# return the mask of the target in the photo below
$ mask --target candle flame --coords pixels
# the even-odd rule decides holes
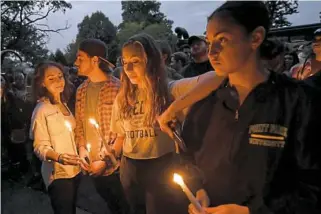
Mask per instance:
[[[99,127],[99,126],[95,119],[91,118],[90,117],[89,122],[97,128]]]
[[[87,143],[86,147],[88,152],[92,151],[91,150],[91,144],[89,143]]]
[[[175,183],[180,184],[178,185],[183,185],[184,183],[182,176],[178,175],[180,174],[174,173],[173,179]]]
[[[67,121],[65,121],[65,125],[70,132],[72,132],[72,128],[71,124]]]

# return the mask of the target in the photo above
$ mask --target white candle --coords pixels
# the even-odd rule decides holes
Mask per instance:
[[[101,145],[100,149],[101,148],[102,149],[104,139],[102,134],[99,129],[99,126],[95,119],[91,118],[89,118],[89,123],[93,125],[102,142]]]
[[[178,184],[182,189],[183,191],[186,195],[190,201],[195,207],[199,212],[203,213],[203,209],[202,207],[191,191],[189,189],[184,182],[183,178],[178,174],[176,173],[174,173],[174,182]]]
[[[72,127],[70,123],[67,121],[65,121],[65,125],[69,131],[70,133],[71,140],[73,144],[72,146],[74,150],[75,154],[77,154],[75,146],[76,146],[75,141],[74,143],[73,132]]]
[[[108,153],[108,155],[107,155],[110,159],[113,165],[116,166],[118,165],[118,163],[115,157],[111,152],[111,150],[109,146],[109,145],[104,144],[104,139],[102,134],[99,129],[99,126],[95,119],[91,118],[89,118],[90,125],[91,123],[95,128],[98,134],[101,139],[102,143],[101,144],[101,148],[102,150],[102,146],[105,145],[105,147]]]
[[[87,143],[86,147],[89,154],[91,151],[91,144],[89,143]]]

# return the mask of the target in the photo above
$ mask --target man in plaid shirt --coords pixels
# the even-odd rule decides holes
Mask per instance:
[[[92,179],[97,191],[100,195],[107,203],[109,208],[113,214],[127,213],[127,205],[119,178],[119,174],[114,172],[114,168],[107,165],[105,161],[101,160],[99,156],[102,147],[102,143],[99,135],[95,129],[89,121],[90,118],[95,119],[99,125],[100,132],[105,141],[110,139],[110,123],[113,103],[120,87],[120,81],[111,75],[111,68],[115,66],[106,60],[107,47],[104,42],[96,39],[86,39],[80,43],[75,64],[78,69],[78,75],[89,77],[86,81],[78,87],[76,98],[76,124],[75,137],[78,148],[80,158],[82,159],[81,166],[84,171],[87,171]],[[91,145],[91,149],[89,153],[86,148],[87,143]],[[86,156],[90,161],[89,165],[85,160]]]

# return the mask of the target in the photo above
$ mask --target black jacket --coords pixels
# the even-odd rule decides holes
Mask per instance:
[[[288,214],[296,213],[309,214],[320,213],[320,204],[321,163],[321,133],[320,94],[316,91],[305,85],[297,83],[284,75],[271,73],[269,80],[257,86],[248,96],[240,108],[235,95],[235,89],[227,85],[227,81],[215,92],[203,100],[194,105],[186,119],[183,130],[182,136],[186,143],[190,153],[194,156],[196,164],[204,174],[203,188],[207,190],[213,206],[233,203],[249,207],[251,213],[267,213]],[[202,186],[194,186],[196,190]]]
[[[183,74],[184,78],[188,78],[198,76],[205,73],[209,71],[213,71],[214,70],[209,61],[208,59],[207,61],[200,63],[191,62],[183,68],[181,69],[183,70],[179,72],[182,74]]]

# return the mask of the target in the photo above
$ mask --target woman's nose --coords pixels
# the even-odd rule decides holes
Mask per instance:
[[[128,71],[132,71],[133,69],[133,63],[127,63],[126,66],[126,70]]]

